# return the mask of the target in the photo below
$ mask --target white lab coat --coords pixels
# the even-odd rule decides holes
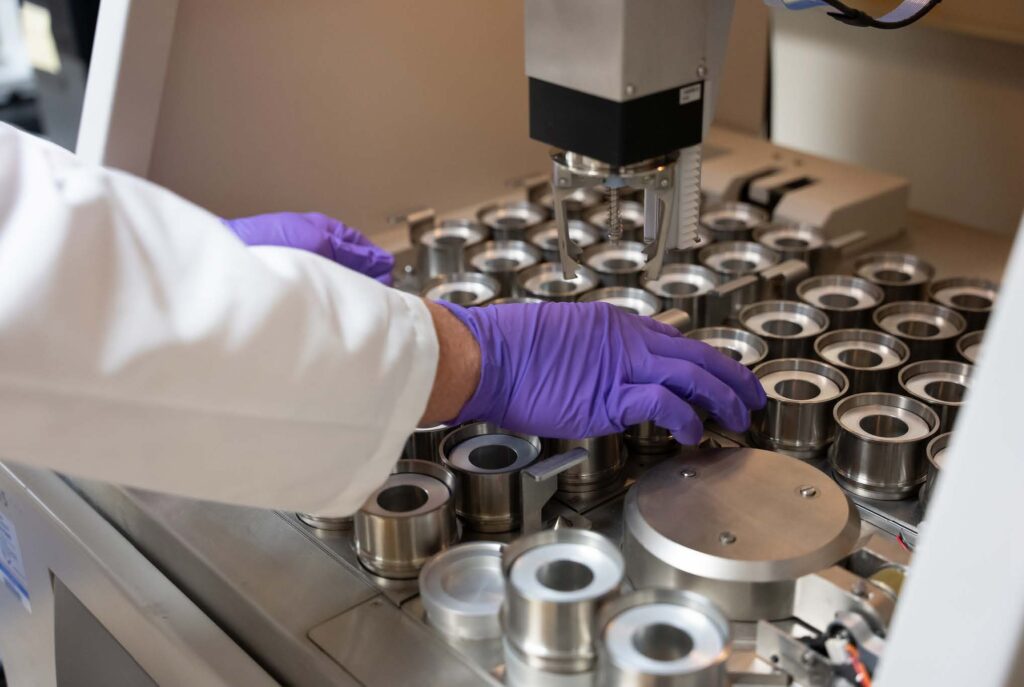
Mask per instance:
[[[0,459],[47,467],[69,474],[205,499],[323,514],[351,514],[387,475],[425,408],[437,365],[438,347],[429,312],[421,301],[310,253],[279,247],[246,248],[212,214],[142,179],[84,164],[63,150],[0,124]]]

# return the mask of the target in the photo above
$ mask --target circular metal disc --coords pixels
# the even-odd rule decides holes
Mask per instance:
[[[840,488],[824,473],[797,459],[769,451],[745,448],[712,449],[662,462],[638,480],[626,501],[627,526],[650,553],[671,566],[691,574],[727,581],[763,582],[793,579],[833,564],[852,550],[859,536],[860,520],[856,508]]]
[[[504,597],[504,579],[501,563],[502,544],[494,542],[474,542],[455,546],[435,556],[422,569],[419,580],[421,600],[431,623],[447,634],[468,639],[488,639],[501,637],[500,610]]]

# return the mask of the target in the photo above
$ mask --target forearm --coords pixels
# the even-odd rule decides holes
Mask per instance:
[[[429,301],[425,301],[431,315],[438,342],[439,352],[438,366],[426,409],[420,422],[420,426],[432,426],[456,417],[475,391],[479,380],[481,356],[479,346],[467,327],[445,308]]]

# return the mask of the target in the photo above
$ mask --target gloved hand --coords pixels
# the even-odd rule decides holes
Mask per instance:
[[[394,266],[394,256],[375,245],[361,233],[337,220],[318,213],[293,213],[283,212],[222,221],[247,245],[268,245],[290,247],[308,251],[320,255],[390,286],[392,282],[391,272]]]
[[[763,407],[767,398],[757,378],[746,368],[702,342],[687,339],[671,326],[627,312],[606,303],[510,304],[466,309],[447,302],[438,302],[465,324],[480,345],[481,369],[479,385],[454,422],[486,420],[507,429],[545,437],[573,439],[610,434],[649,419],[672,433],[679,443],[698,444],[702,434],[702,423],[692,406],[702,407],[727,430],[742,431],[749,427],[749,411]]]

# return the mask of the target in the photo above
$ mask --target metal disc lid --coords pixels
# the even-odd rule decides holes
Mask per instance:
[[[634,314],[651,317],[661,311],[661,304],[658,298],[645,290],[634,287],[606,287],[589,292],[580,298],[579,302],[604,302],[618,307]]]
[[[692,331],[687,334],[689,338],[702,341],[747,367],[752,367],[764,360],[768,353],[768,344],[760,337],[755,334],[740,329],[728,327],[708,327]]]
[[[540,454],[539,442],[534,438],[519,434],[496,429],[491,433],[474,434],[475,428],[470,426],[449,435],[442,446],[442,453],[445,463],[456,469],[472,473],[513,473],[518,472],[532,464]]]
[[[423,297],[433,301],[443,300],[463,306],[473,306],[482,305],[494,299],[500,293],[500,284],[493,278],[483,274],[471,272],[465,272],[449,275],[443,275],[430,280],[424,287],[422,293]]]
[[[435,556],[421,570],[419,581],[420,596],[430,623],[447,635],[472,640],[501,638],[500,608],[504,600],[504,579],[501,564],[502,544],[494,542],[474,542],[455,546]]]
[[[662,462],[644,474],[628,493],[625,509],[626,527],[658,559],[679,570],[711,579],[742,582],[768,582],[794,579],[832,565],[851,552],[859,537],[860,519],[855,506],[827,474],[800,460],[765,450],[745,448],[712,449]]]

